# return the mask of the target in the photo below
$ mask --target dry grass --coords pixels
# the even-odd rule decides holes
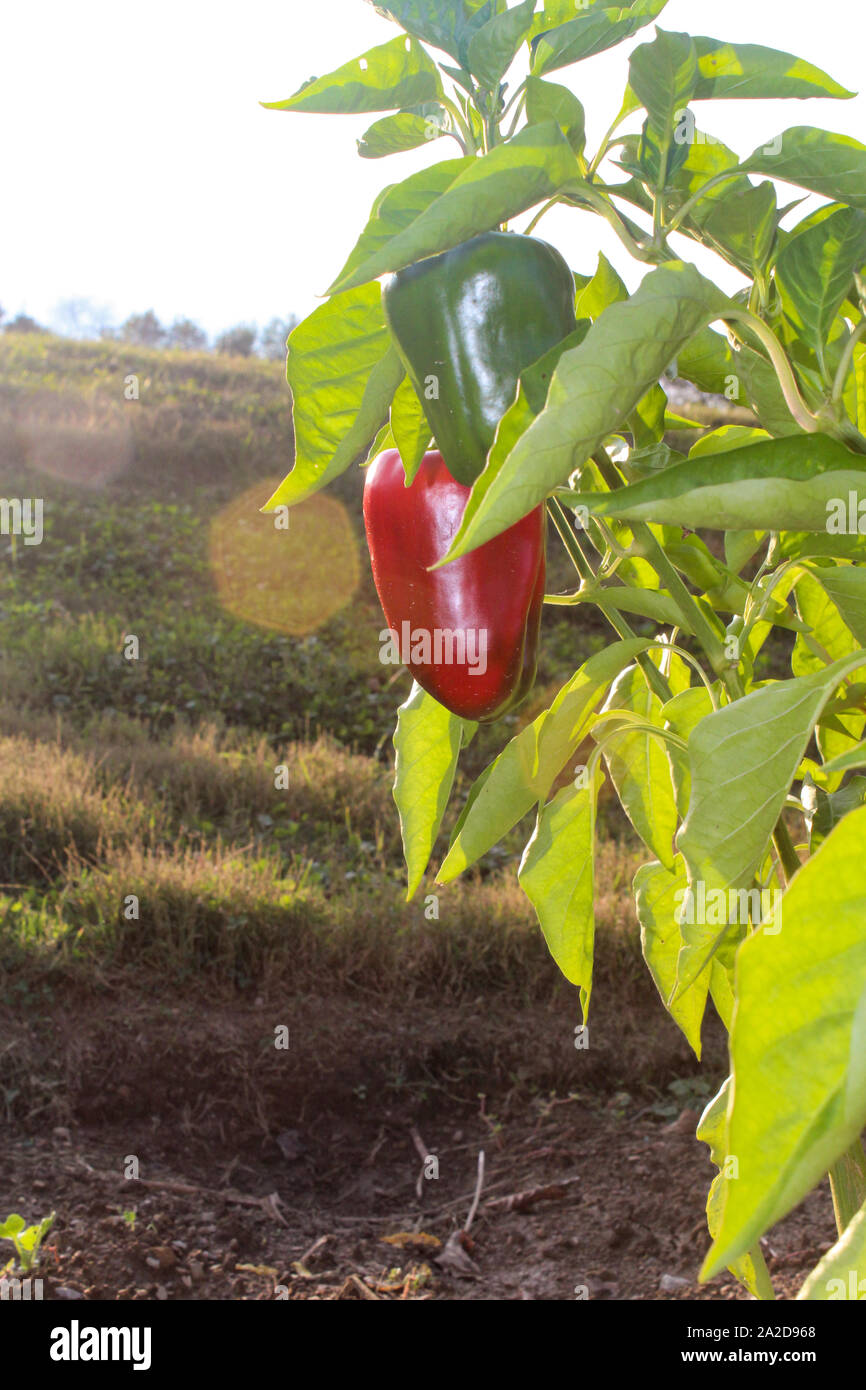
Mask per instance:
[[[40,743],[20,736],[0,738],[0,858],[6,883],[45,883],[66,874],[70,858],[93,861],[119,845],[150,843],[163,829],[166,819],[156,800],[132,797],[122,785],[105,786],[99,779],[93,757],[64,748],[60,743]]]
[[[212,725],[178,727],[162,741],[151,740],[131,720],[100,720],[83,734],[41,718],[33,727],[6,707],[0,713],[0,808],[0,849],[12,883],[32,886],[25,893],[0,888],[0,939],[8,962],[75,973],[121,969],[174,980],[211,979],[236,984],[280,982],[295,992],[358,992],[379,996],[461,998],[497,995],[533,999],[562,987],[511,865],[439,890],[429,881],[410,905],[405,902],[389,773],[383,765],[324,738],[274,754],[267,744]],[[613,840],[599,847],[599,971],[630,977],[640,960],[628,889],[637,862],[630,851]],[[288,791],[274,787],[275,769],[284,763],[290,774]]]

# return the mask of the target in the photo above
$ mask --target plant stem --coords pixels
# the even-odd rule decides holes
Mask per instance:
[[[583,581],[595,583],[595,576],[578,542],[563,506],[556,498],[550,498],[547,503],[548,511],[570,557]],[[672,692],[666,679],[644,651],[637,656],[637,661],[651,689],[664,704],[672,698]],[[627,620],[620,613],[601,610],[610,625],[622,640],[634,639],[636,635]]]
[[[788,881],[801,869],[801,862],[784,820],[781,816],[773,833],[773,839],[785,876]]]
[[[628,523],[636,541],[663,584],[671,594],[685,620],[685,626],[693,631],[703,647],[714,673],[725,682],[732,699],[738,698],[743,692],[739,675],[731,666],[720,638],[646,523]],[[610,491],[615,491],[622,485],[619,476],[604,450],[598,449],[592,457]]]
[[[562,201],[560,197],[556,196],[548,200],[541,208],[525,230],[525,235],[530,235],[533,231],[543,216],[551,209]]]
[[[474,156],[477,152],[477,148],[473,134],[469,126],[463,117],[456,103],[444,94],[438,98],[441,105],[449,111],[460,133],[459,142],[462,146],[465,154]]]
[[[770,328],[759,317],[744,309],[734,309],[725,312],[724,319],[741,322],[749,327],[765,348],[775,371],[789,411],[801,429],[808,433],[819,432],[821,427],[819,422],[809,410],[802,398],[791,366],[782,346]]]
[[[616,209],[598,190],[588,183],[582,181],[573,185],[567,185],[563,190],[563,195],[578,206],[582,200],[607,221],[634,259],[648,263],[652,258],[651,252],[638,244],[633,238],[625,226]]]
[[[858,343],[866,337],[866,318],[863,318],[852,333],[846,346],[833,384],[831,400],[834,405],[839,405],[842,399],[847,378]]]
[[[594,175],[607,152],[613,136],[620,125],[629,113],[622,108],[603,137],[596,154],[590,165],[588,173],[590,177]]]
[[[846,1152],[830,1169],[830,1185],[838,1234],[841,1236],[853,1218],[866,1202],[866,1158],[859,1136]]]
[[[673,217],[667,228],[669,234],[677,230],[686,219],[697,204],[706,194],[709,189],[729,180],[741,177],[743,171],[738,167],[720,173],[710,178],[687,200]]]

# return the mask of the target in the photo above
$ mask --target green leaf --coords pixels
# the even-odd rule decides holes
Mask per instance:
[[[766,431],[748,426],[734,425],[726,425],[711,431],[698,440],[689,451],[689,459],[718,455],[728,452],[732,452],[753,443],[764,441],[770,438]]]
[[[863,644],[853,629],[863,626],[857,592],[848,593],[833,584],[834,576],[849,570],[854,577],[864,571],[850,566],[839,569],[828,567],[826,583],[820,566],[792,576],[796,585],[796,600],[798,614],[811,630],[811,639],[820,645],[821,654],[816,653],[806,642],[802,634],[798,635],[791,660],[792,670],[795,676],[808,675],[822,670],[828,660],[840,660]],[[832,727],[822,726],[817,730],[816,739],[822,758],[827,763],[862,738],[866,717],[859,709],[836,713]],[[843,606],[852,609],[850,625]],[[831,788],[841,780],[831,775]],[[855,674],[854,680],[862,679],[865,672]]]
[[[709,37],[701,36],[694,39],[699,57],[699,78],[694,95],[694,99],[795,98],[829,97],[847,99],[856,95],[837,83],[820,69],[805,61],[785,52],[757,45],[725,43]]]
[[[866,213],[846,206],[835,210],[828,209],[826,216],[803,232],[788,239],[776,260],[776,279],[785,312],[798,333],[817,354],[822,370],[826,370],[825,350],[835,319],[851,288],[855,273],[866,264]]]
[[[583,499],[591,514],[674,525],[684,525],[691,529],[825,530],[831,504],[866,482],[866,459],[854,454],[827,435],[798,435],[762,442],[710,456],[701,455],[611,494],[587,494]]]
[[[583,151],[585,144],[585,115],[583,106],[576,96],[566,87],[530,75],[525,82],[527,119],[531,125],[555,120],[577,154]]]
[[[375,460],[379,454],[389,449],[397,447],[391,429],[389,417],[376,436],[369,448],[365,462],[363,466],[367,466]]]
[[[650,133],[663,143],[669,143],[673,136],[675,114],[688,104],[696,86],[698,75],[698,56],[694,41],[690,35],[657,29],[657,36],[653,41],[639,45],[631,54],[629,69],[629,85],[648,113]]]
[[[440,197],[431,203],[414,220],[350,271],[346,267],[330,292],[348,289],[391,271],[395,271],[492,228],[549,197],[570,183],[581,182],[575,155],[558,126],[551,122],[525,128],[508,143],[496,147],[488,154],[473,160]]]
[[[763,860],[774,829],[818,718],[838,685],[865,659],[860,651],[808,677],[769,684],[704,718],[689,738],[688,752],[691,778],[691,798],[687,817],[676,842],[688,868],[690,885],[705,884],[707,892],[747,889]],[[701,972],[727,932],[727,920],[683,924],[684,945],[679,964],[680,988],[686,988]]]
[[[391,154],[412,150],[450,133],[450,118],[448,112],[438,102],[428,102],[393,115],[386,116],[375,122],[357,142],[359,155],[367,159],[380,158]]]
[[[559,343],[523,373],[520,379],[517,397],[500,422],[488,457],[490,478],[495,476],[498,468],[517,441],[544,407],[553,373],[562,355],[585,339],[590,326],[589,320],[580,319],[573,333]],[[440,568],[446,564],[446,558],[431,568]],[[483,477],[489,475],[486,468]]]
[[[443,161],[415,173],[399,183],[387,186],[380,194],[373,206],[368,222],[339,275],[336,283],[349,279],[357,268],[376,255],[398,235],[407,228],[456,181],[458,177],[476,162],[470,156]]]
[[[821,787],[812,787],[813,799],[807,796],[807,786],[803,791],[803,804],[807,807],[806,823],[809,834],[810,851],[814,853],[817,848],[846,816],[866,803],[866,777],[859,776],[853,778],[837,791],[827,792]]]
[[[312,79],[286,100],[261,104],[267,109],[321,113],[357,113],[383,111],[414,106],[442,95],[442,88],[437,67],[421,45],[412,38],[398,37],[369,51],[321,79]]]
[[[726,339],[720,334],[705,326],[697,332],[681,349],[677,357],[677,375],[691,382],[704,392],[722,395],[732,388],[736,377],[733,355]]]
[[[728,1185],[721,1225],[700,1277],[708,1279],[754,1244],[765,1231],[790,1211],[859,1135],[866,1121],[866,892],[862,870],[866,814],[866,807],[849,815],[792,880],[769,930],[761,929],[742,943],[737,960],[737,1006],[731,1038],[734,1100],[728,1120],[726,1151],[738,1157],[739,1179]]]
[[[866,767],[866,740],[852,749],[837,756],[824,764],[823,771],[827,773],[842,773],[852,770]]]
[[[408,33],[439,48],[457,60],[462,61],[463,38],[475,17],[480,13],[486,14],[491,8],[487,0],[368,0],[379,14],[396,22]]]
[[[866,1300],[866,1205],[865,1203],[836,1242],[811,1272],[796,1296],[797,1300],[822,1301],[855,1300],[860,1301]]]
[[[563,355],[553,376],[545,408],[501,463],[491,456],[468,501],[460,527],[448,553],[448,560],[469,552],[525,516],[615,431],[625,423],[641,400],[700,326],[719,316],[729,301],[690,265],[674,261],[651,272],[629,301],[611,305],[593,325],[582,344]]]
[[[396,753],[394,796],[398,809],[408,877],[407,902],[414,896],[426,870],[451,793],[463,736],[463,721],[440,705],[415,682],[409,697],[399,709],[394,742]]]
[[[635,905],[641,932],[641,945],[644,958],[664,1004],[699,1059],[701,1055],[701,1029],[709,986],[710,969],[705,970],[690,989],[672,1004],[671,999],[676,983],[677,961],[682,940],[676,914],[687,887],[687,878],[681,857],[677,855],[671,871],[657,861],[644,865],[637,873],[634,880]]]
[[[396,392],[391,406],[390,425],[403,464],[407,487],[414,480],[431,440],[431,430],[422,405],[408,377],[404,378]]]
[[[866,569],[851,565],[824,566],[813,565],[809,567],[813,576],[838,608],[847,626],[860,646],[866,646]]]
[[[540,809],[534,832],[525,849],[518,874],[520,884],[534,908],[551,955],[567,980],[580,988],[583,1017],[587,1016],[591,991],[594,941],[594,882],[595,824],[598,792],[602,779],[598,772],[592,779],[592,785],[564,787],[547,805]]]
[[[631,4],[604,8],[594,5],[586,13],[539,34],[532,44],[532,73],[539,75],[581,60],[615,46],[634,35],[638,30],[651,22],[664,8],[668,0],[634,0]]]
[[[699,241],[715,250],[739,269],[752,276],[765,267],[773,250],[778,222],[777,201],[774,186],[766,181],[754,186],[738,187],[725,184],[721,190],[723,196],[705,206],[698,203],[693,220],[699,227]]]
[[[731,1081],[729,1076],[717,1095],[706,1108],[699,1122],[696,1134],[698,1140],[708,1145],[712,1163],[720,1170],[711,1186],[707,1203],[707,1221],[711,1237],[715,1237],[720,1225],[729,1179],[725,1171],[729,1156],[725,1151],[726,1117],[730,1099]],[[728,1267],[735,1276],[757,1299],[770,1300],[774,1298],[773,1288],[760,1247],[756,1246],[754,1251],[734,1260]]]
[[[621,278],[605,256],[600,251],[597,270],[588,284],[576,295],[576,313],[579,318],[589,318],[594,322],[611,304],[628,300],[628,290]]]
[[[679,824],[667,754],[661,741],[643,730],[624,726],[622,733],[612,734],[612,724],[606,721],[599,725],[595,738],[604,740],[604,758],[622,807],[637,833],[668,871],[672,872],[674,865],[673,842]],[[661,702],[650,690],[640,669],[634,665],[618,676],[605,705],[605,710],[624,709],[640,715],[646,722],[662,729]]]
[[[367,449],[381,427],[404,370],[384,322],[379,285],[364,286],[325,302],[290,334],[287,374],[292,394],[296,457],[294,467],[262,509],[269,513],[280,505],[294,505],[318,491],[347,469]]]
[[[523,2],[495,15],[473,33],[467,47],[467,61],[469,70],[485,90],[497,92],[500,83],[532,26],[533,16],[536,0],[523,0]]]
[[[0,1226],[0,1238],[13,1240],[21,1231],[25,1229],[26,1223],[24,1219],[17,1213],[12,1213],[7,1218]]]
[[[741,167],[742,171],[756,172],[797,185],[835,201],[866,209],[866,147],[852,137],[809,127],[794,127],[787,130],[770,143],[758,148]]]
[[[614,644],[589,659],[562,688],[550,708],[514,738],[473,786],[465,814],[457,824],[449,851],[436,880],[443,885],[455,879],[502,838],[536,804],[545,802],[554,781],[587,733],[586,723],[613,679],[648,645],[640,638]]]

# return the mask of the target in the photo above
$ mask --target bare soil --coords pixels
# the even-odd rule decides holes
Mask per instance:
[[[573,1021],[561,1003],[510,1010],[507,1028],[483,999],[477,1009],[412,1006],[398,1012],[364,1000],[297,999],[288,1011],[267,1000],[133,999],[120,990],[60,999],[1,1017],[3,1082],[9,1115],[0,1147],[0,1217],[17,1210],[30,1221],[57,1211],[39,1269],[46,1299],[223,1300],[309,1299],[570,1300],[742,1299],[749,1296],[728,1276],[700,1288],[694,1280],[708,1244],[703,1203],[714,1170],[694,1134],[697,1112],[689,1106],[672,1118],[663,1079],[695,1072],[684,1045],[654,1002],[654,1033],[639,1010],[616,1019],[612,1007],[588,1053],[573,1048]],[[774,1231],[764,1247],[779,1297],[790,1299],[832,1238],[832,1208],[824,1187]],[[710,1030],[709,1059],[725,1074],[720,1037]],[[463,1232],[475,1198],[482,1150],[484,1183],[468,1233]],[[276,1049],[274,1029],[289,1026],[289,1049]],[[637,1082],[631,1095],[622,1090],[623,1075]]]

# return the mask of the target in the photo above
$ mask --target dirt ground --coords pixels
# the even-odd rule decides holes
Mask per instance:
[[[703,1206],[713,1169],[693,1134],[698,1112],[688,1105],[671,1117],[671,1095],[645,1078],[632,1096],[616,1086],[620,1073],[640,1077],[640,1020],[583,1057],[573,1047],[573,1027],[559,1008],[527,1007],[504,1034],[483,1000],[477,1010],[412,1007],[399,1016],[366,1003],[305,1000],[292,1006],[287,1050],[274,1048],[274,1030],[287,1021],[263,998],[243,1005],[184,1000],[134,1000],[109,992],[101,1002],[71,999],[0,1018],[7,1117],[0,1146],[0,1216],[17,1210],[30,1222],[57,1211],[39,1271],[47,1299],[227,1300],[304,1299],[570,1300],[579,1297],[619,1300],[731,1299],[748,1297],[728,1276],[700,1289],[694,1280],[708,1243]],[[790,1299],[832,1238],[832,1209],[826,1184],[772,1233],[764,1248],[779,1297]],[[651,1075],[681,1074],[687,1061],[674,1031],[655,1040]],[[529,1038],[556,1038],[552,1051],[521,1067]]]

